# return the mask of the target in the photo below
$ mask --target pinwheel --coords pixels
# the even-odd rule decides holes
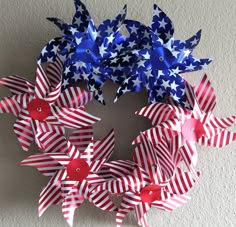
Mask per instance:
[[[179,168],[175,169],[175,164],[168,149],[168,145],[165,140],[161,141],[156,147],[147,139],[147,137],[141,134],[142,139],[142,143],[136,147],[134,154],[134,164],[126,165],[120,161],[113,161],[112,164],[107,163],[103,165],[108,167],[112,173],[120,175],[119,178],[105,182],[94,189],[95,191],[108,190],[112,193],[117,194],[125,193],[124,194],[122,201],[116,217],[116,222],[118,227],[121,226],[124,218],[130,211],[135,210],[139,226],[148,227],[146,215],[148,211],[152,206],[162,210],[171,211],[187,202],[190,198],[182,194],[186,193],[192,187],[195,182],[190,173],[188,172],[184,172]],[[130,175],[131,169],[133,166],[133,171]]]
[[[87,199],[102,210],[111,211],[116,210],[116,207],[110,199],[109,194],[105,189],[95,193],[92,193],[93,188],[106,180],[97,174],[103,163],[108,160],[114,148],[114,131],[109,132],[107,136],[101,141],[93,141],[90,137],[91,128],[82,128],[72,134],[69,140],[68,140],[62,135],[53,131],[45,133],[39,133],[38,137],[42,147],[47,150],[47,153],[31,156],[20,163],[23,165],[34,166],[44,175],[52,177],[48,184],[41,193],[39,203],[39,215],[41,216],[43,213],[50,205],[62,202],[62,211],[67,222],[72,226],[73,224],[73,218],[75,209],[81,205],[85,199]],[[86,140],[81,141],[82,134]]]
[[[148,106],[137,112],[138,115],[144,116],[150,119],[155,127],[151,128],[143,133],[151,140],[153,144],[158,144],[162,138],[166,138],[170,140],[171,151],[179,161],[183,160],[189,169],[195,173],[193,169],[197,161],[197,150],[195,146],[196,143],[207,146],[211,146],[221,148],[229,144],[236,139],[236,133],[226,130],[233,125],[236,119],[236,116],[221,118],[216,117],[212,113],[216,104],[216,97],[212,85],[205,74],[199,84],[195,87],[187,86],[187,92],[188,102],[194,107],[192,111],[178,106],[173,106],[165,104],[153,104]],[[139,137],[134,141],[139,143],[143,139]]]
[[[41,65],[38,64],[36,76],[36,83],[34,84],[28,80],[18,76],[8,76],[0,79],[0,85],[10,89],[12,96],[3,98],[0,102],[0,113],[11,113],[15,115],[17,119],[14,125],[14,130],[22,148],[27,152],[34,139],[39,146],[38,140],[36,136],[38,128],[40,127],[44,129],[44,131],[53,130],[63,133],[64,131],[64,127],[75,129],[92,124],[100,120],[86,112],[83,106],[93,99],[93,94],[88,93],[79,88],[72,87],[61,93],[62,63],[58,57],[55,62],[49,65],[46,74]]]
[[[117,55],[119,50],[115,49],[117,44],[124,42],[123,36],[118,32],[126,16],[126,5],[120,14],[114,20],[106,20],[96,28],[86,8],[79,0],[74,0],[76,11],[71,24],[67,24],[56,18],[47,18],[51,21],[64,33],[62,37],[59,37],[52,40],[44,47],[39,58],[39,62],[46,62],[54,60],[56,53],[59,53],[64,59],[65,76],[63,77],[62,90],[81,81],[85,81],[90,92],[98,91],[95,97],[99,102],[104,103],[104,100],[101,89],[108,76],[109,71],[106,67],[106,62],[108,59]]]
[[[137,61],[130,65],[130,72],[125,64],[124,68],[129,72],[127,78],[119,88],[117,92],[116,100],[122,95],[127,92],[138,92],[145,88],[147,89],[149,103],[162,102],[165,100],[166,96],[172,98],[177,103],[183,106],[187,105],[185,91],[185,81],[181,75],[178,74],[187,72],[200,70],[210,63],[211,59],[197,59],[192,56],[192,51],[199,43],[201,35],[201,31],[186,41],[178,40],[174,40],[173,36],[174,30],[171,20],[157,5],[154,5],[154,14],[152,24],[149,28],[146,27],[139,22],[130,20],[125,23],[131,37],[137,36],[143,39],[144,37],[144,44],[139,46],[140,49],[133,51],[138,57]],[[116,69],[114,73],[119,73]],[[123,71],[122,66],[119,70]]]

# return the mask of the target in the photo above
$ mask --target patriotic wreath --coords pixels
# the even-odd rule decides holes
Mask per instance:
[[[151,25],[147,26],[137,21],[126,19],[126,6],[114,20],[108,19],[96,27],[84,4],[78,0],[74,0],[76,12],[70,25],[57,18],[49,18],[62,32],[62,36],[51,40],[43,49],[39,57],[35,83],[16,75],[0,78],[0,85],[9,89],[12,94],[0,100],[0,112],[14,114],[16,118],[14,125],[14,131],[23,150],[28,151],[33,140],[39,148],[40,153],[32,155],[21,162],[22,165],[33,166],[43,175],[49,178],[48,184],[41,191],[39,201],[39,217],[52,205],[61,205],[64,217],[71,227],[75,210],[87,199],[101,210],[116,212],[116,221],[117,227],[121,226],[126,214],[135,210],[138,225],[147,227],[147,212],[152,207],[169,212],[186,203],[190,199],[186,194],[200,178],[200,172],[196,169],[198,154],[196,144],[221,148],[236,140],[236,133],[227,130],[235,123],[236,116],[220,118],[213,115],[216,99],[212,85],[205,74],[197,86],[192,86],[183,78],[182,73],[200,70],[210,63],[211,59],[196,59],[192,54],[194,48],[198,45],[201,35],[201,30],[188,40],[174,40],[174,30],[171,20],[156,4]],[[151,120],[153,127],[141,133],[133,142],[136,147],[133,153],[133,160],[109,160],[114,148],[115,138],[113,129],[100,141],[93,140],[93,124],[100,120],[86,111],[85,107],[93,98],[105,104],[102,88],[107,79],[119,85],[115,101],[126,92],[138,92],[146,88],[149,105],[135,113]],[[78,86],[78,81],[86,81],[88,92]],[[115,195],[121,197],[121,202],[118,207],[112,200]],[[123,35],[120,27],[125,27],[129,34]],[[47,62],[47,67],[42,66]]]

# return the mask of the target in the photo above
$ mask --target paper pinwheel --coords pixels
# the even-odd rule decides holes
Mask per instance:
[[[75,209],[81,205],[85,199],[87,199],[102,210],[111,211],[116,210],[116,207],[110,199],[108,191],[104,190],[95,193],[91,193],[95,186],[104,182],[105,180],[97,174],[103,163],[107,161],[112,153],[114,148],[114,131],[109,132],[107,136],[101,141],[93,141],[88,138],[92,128],[82,128],[71,135],[70,139],[67,141],[65,137],[53,131],[45,133],[41,133],[38,135],[39,139],[47,153],[44,154],[34,155],[21,162],[22,165],[27,165],[36,167],[43,175],[52,176],[52,177],[48,184],[41,193],[39,203],[39,215],[41,216],[46,209],[53,204],[57,204],[59,200],[62,204],[62,211],[67,222],[72,226],[73,224],[73,218]],[[86,140],[81,141],[84,135],[86,135]],[[51,136],[54,138],[50,140]]]
[[[126,6],[123,10],[114,20],[105,20],[97,29],[94,24],[94,23],[84,5],[78,0],[74,0],[76,11],[71,24],[67,24],[60,20],[55,18],[47,18],[51,21],[64,33],[62,37],[59,37],[52,40],[44,47],[39,58],[39,62],[46,62],[54,60],[56,53],[59,53],[64,59],[65,76],[63,77],[62,90],[81,81],[85,81],[90,92],[98,91],[95,97],[99,102],[104,103],[104,100],[101,89],[108,76],[109,70],[106,69],[106,62],[108,59],[117,55],[119,50],[115,49],[117,44],[120,44],[123,40],[122,35],[118,32],[126,16]]]
[[[49,65],[46,74],[40,64],[38,64],[36,76],[36,83],[34,84],[28,80],[18,76],[8,76],[0,79],[0,85],[10,89],[12,96],[3,98],[0,102],[0,113],[11,113],[15,115],[17,119],[14,125],[14,130],[19,141],[24,151],[28,151],[29,148],[34,139],[37,144],[39,145],[36,135],[39,127],[43,128],[45,132],[49,130],[55,130],[62,133],[64,132],[64,127],[74,129],[92,124],[98,121],[99,119],[87,113],[84,109],[83,105],[84,105],[93,99],[93,94],[88,93],[79,88],[71,87],[61,93],[62,63],[58,57],[55,62]]]
[[[195,173],[193,169],[197,161],[197,150],[195,146],[196,143],[207,146],[211,146],[220,148],[226,146],[236,139],[236,133],[226,130],[233,125],[236,119],[236,116],[221,118],[216,117],[212,113],[216,104],[216,97],[212,85],[205,74],[198,86],[194,87],[188,86],[186,90],[187,92],[188,102],[194,107],[192,111],[178,106],[173,106],[165,104],[153,104],[144,108],[136,113],[140,115],[144,116],[150,119],[155,127],[151,128],[143,133],[151,140],[153,144],[158,144],[162,138],[167,138],[170,140],[171,152],[175,153],[176,159],[183,160],[189,169]],[[135,142],[139,142],[143,140],[140,136]]]
[[[162,102],[166,97],[170,97],[177,103],[183,106],[187,106],[185,91],[185,80],[179,74],[187,72],[200,70],[210,63],[211,59],[197,59],[192,56],[192,51],[199,43],[201,35],[201,31],[186,41],[178,40],[174,40],[173,36],[174,30],[172,23],[168,16],[156,5],[154,5],[154,13],[152,25],[148,28],[136,21],[130,20],[126,22],[126,25],[131,37],[137,36],[135,37],[145,38],[142,45],[137,50],[133,51],[138,57],[137,61],[132,65],[131,63],[130,71],[126,79],[120,87],[117,92],[116,100],[122,95],[127,92],[132,91],[138,92],[145,88],[147,89],[149,103]],[[115,73],[119,73],[116,69]],[[119,68],[123,71],[122,67]]]
[[[105,182],[97,187],[95,190],[109,190],[111,193],[118,194],[124,193],[124,195],[119,209],[116,218],[117,227],[121,226],[124,218],[130,211],[135,210],[139,226],[148,227],[146,215],[148,211],[152,206],[162,210],[171,211],[187,202],[190,198],[182,194],[188,192],[195,182],[189,172],[183,172],[180,168],[175,169],[176,167],[172,159],[165,140],[161,141],[156,147],[143,135],[141,135],[143,143],[136,147],[134,154],[134,159],[135,163],[133,163],[133,172],[130,176],[130,170],[125,167],[119,162],[114,161],[112,164],[105,164],[110,170],[110,171],[115,173],[120,172],[121,177]]]

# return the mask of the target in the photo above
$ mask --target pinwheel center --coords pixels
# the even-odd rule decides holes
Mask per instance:
[[[151,64],[153,69],[158,70],[162,70],[169,69],[172,65],[176,63],[176,58],[172,55],[171,50],[170,52],[167,48],[159,47],[150,52],[150,58]]]
[[[76,59],[77,59],[85,63],[94,63],[99,61],[100,57],[99,51],[99,47],[98,47],[97,43],[92,40],[88,38],[83,38],[83,41],[77,46],[75,55]]]
[[[91,50],[90,49],[86,49],[86,53],[89,54],[91,54]]]
[[[182,134],[186,140],[190,141],[194,141],[197,142],[201,137],[205,135],[205,131],[202,123],[197,119],[193,119],[193,118],[185,121],[182,127]]]
[[[161,199],[161,197],[162,187],[161,187],[158,185],[150,185],[145,187],[141,190],[140,195],[140,197],[142,201],[150,204],[151,203],[155,201],[160,201]]]
[[[164,57],[160,56],[159,58],[159,62],[160,60],[161,62],[164,61]]]
[[[50,115],[51,111],[49,103],[47,101],[37,98],[28,103],[27,108],[28,111],[31,118],[35,120],[43,121],[44,120]]]
[[[71,181],[81,181],[85,179],[89,174],[90,170],[90,168],[86,161],[81,159],[75,159],[77,160],[73,160],[68,164],[67,168],[67,172],[68,176]]]

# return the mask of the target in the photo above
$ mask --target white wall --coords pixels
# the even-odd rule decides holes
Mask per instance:
[[[214,0],[159,0],[158,4],[172,19],[175,25],[176,38],[183,39],[188,38],[200,28],[203,28],[203,38],[195,53],[196,57],[213,57],[214,62],[206,71],[214,86],[218,97],[218,105],[215,112],[216,116],[228,116],[236,114],[236,63],[236,0],[230,0],[218,1]],[[192,200],[181,208],[171,213],[167,213],[152,209],[148,216],[150,227],[164,226],[173,227],[205,227],[236,226],[236,214],[235,210],[236,204],[235,188],[236,178],[236,143],[221,150],[215,149],[201,149],[199,157],[199,168],[202,172],[201,182],[190,193]],[[44,19],[48,16],[56,16],[69,21],[74,11],[72,0],[0,0],[0,75],[17,74],[33,79],[36,65],[36,59],[41,49],[46,42],[58,34],[54,26]],[[11,128],[15,118],[5,115],[1,115],[0,122],[0,227],[35,226],[45,227],[54,226],[61,227],[66,225],[61,213],[60,207],[51,207],[42,218],[37,219],[37,202],[40,191],[47,181],[44,177],[40,176],[34,168],[19,167],[18,163],[27,156],[22,151]],[[106,107],[101,107],[95,104],[89,110],[103,117],[104,122],[96,127],[96,137],[101,138],[111,127],[115,127],[117,139],[115,158],[126,158],[131,157],[131,141],[139,131],[149,126],[148,122],[132,115],[135,110],[145,104],[145,98],[143,94],[128,95],[116,105],[112,104],[112,98],[116,87],[108,84],[105,88],[106,94],[111,96]],[[151,20],[153,0],[84,0],[97,24],[105,18],[115,16],[122,8],[124,3],[128,4],[128,17],[139,20],[147,24]],[[76,211],[75,226],[115,226],[115,214],[107,213],[98,210],[88,203],[86,203]],[[188,76],[195,84],[204,73],[198,72]],[[136,226],[133,214],[126,219],[124,226]],[[6,95],[7,91],[1,88],[1,96]],[[132,105],[128,111],[126,105]],[[122,107],[127,109],[121,112]]]

